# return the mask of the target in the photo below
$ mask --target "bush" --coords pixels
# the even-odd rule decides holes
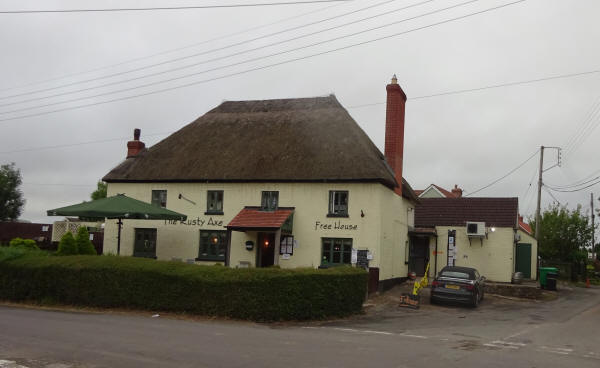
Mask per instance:
[[[12,247],[22,247],[29,250],[40,250],[40,249],[35,241],[31,239],[23,239],[18,237],[13,239],[9,242],[9,246]]]
[[[47,255],[47,253],[38,249],[29,249],[23,246],[10,246],[8,247],[4,246],[0,246],[0,262],[6,261],[19,258],[26,256],[34,256]]]
[[[85,255],[97,255],[95,248],[89,238],[90,236],[88,231],[86,227],[82,226],[78,228],[77,234],[75,239],[78,252],[78,254]]]
[[[74,255],[78,254],[77,244],[71,232],[69,231],[63,235],[59,243],[58,248],[56,254],[61,256]]]
[[[99,307],[131,308],[158,311],[185,312],[209,316],[219,316],[260,321],[271,320],[305,320],[348,315],[360,312],[366,294],[367,274],[364,270],[350,267],[329,268],[324,270],[306,269],[286,269],[266,268],[234,269],[227,267],[199,266],[176,262],[157,261],[139,258],[111,256],[70,256],[66,257],[22,257],[5,260],[0,259],[0,299],[43,303],[49,300],[63,304]]]

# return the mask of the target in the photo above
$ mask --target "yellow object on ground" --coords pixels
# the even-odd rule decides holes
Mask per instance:
[[[414,283],[413,291],[412,294],[417,296],[421,288],[426,287],[428,284],[428,275],[429,263],[428,263],[425,270],[423,278],[419,281]]]

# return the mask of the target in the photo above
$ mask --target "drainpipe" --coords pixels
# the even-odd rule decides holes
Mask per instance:
[[[436,234],[435,238],[436,242],[435,247],[435,258],[434,275],[434,279],[437,275],[437,267],[438,249],[438,237]]]

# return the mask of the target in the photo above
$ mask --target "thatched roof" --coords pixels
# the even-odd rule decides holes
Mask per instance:
[[[102,179],[107,182],[323,182],[335,182],[366,181],[379,182],[391,188],[398,185],[392,171],[386,163],[383,155],[333,95],[326,97],[253,101],[231,101],[225,102],[155,145],[124,161]],[[405,184],[409,193],[413,193],[409,186]]]

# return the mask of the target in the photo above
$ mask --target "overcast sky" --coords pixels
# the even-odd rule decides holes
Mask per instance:
[[[600,27],[597,20],[600,9],[599,0],[528,0],[471,16],[463,16],[515,2],[511,0],[358,0],[345,2],[259,7],[123,12],[0,14],[0,164],[13,162],[21,169],[26,206],[21,218],[39,223],[58,220],[45,216],[46,210],[88,200],[99,179],[126,157],[126,145],[135,127],[142,130],[141,140],[149,147],[226,100],[241,100],[320,96],[333,93],[383,152],[385,119],[385,87],[394,73],[407,96],[404,163],[404,176],[416,190],[434,183],[450,190],[456,183],[468,194],[507,174],[535,153],[541,145],[563,147],[563,165],[544,172],[544,181],[552,187],[564,186],[600,175],[597,149],[600,136],[600,73],[424,98],[428,95],[600,70]],[[0,11],[228,4],[247,4],[261,2],[252,0],[196,1],[44,1],[0,0]],[[520,212],[526,216],[534,214],[539,158],[538,154],[511,175],[475,196],[519,197]],[[571,207],[579,203],[589,212],[590,192],[600,195],[600,184],[574,193],[542,192],[544,207],[556,200]],[[556,164],[557,150],[545,150],[545,167]],[[382,38],[387,38],[351,47],[344,47]]]

